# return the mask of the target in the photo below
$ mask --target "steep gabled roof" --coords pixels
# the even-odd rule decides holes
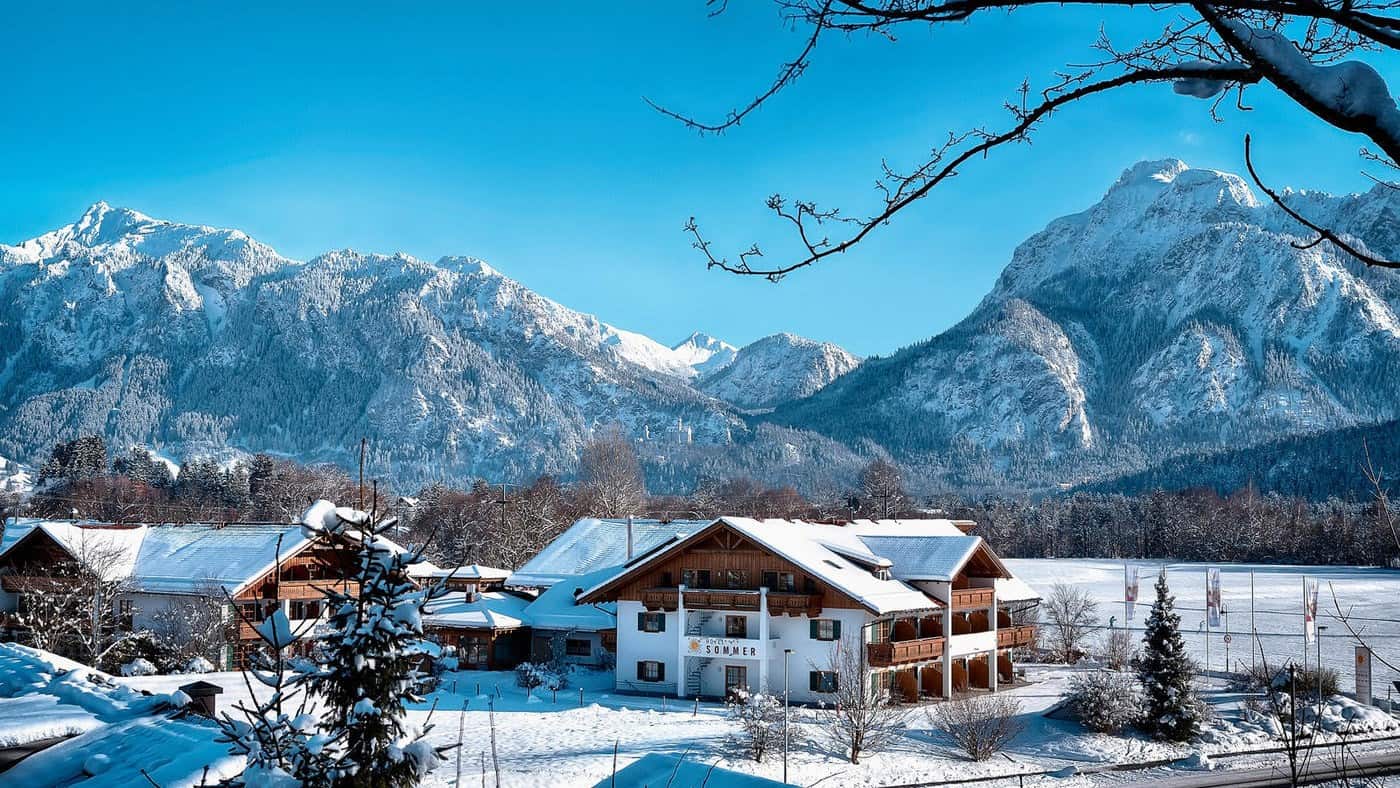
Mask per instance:
[[[799,567],[816,579],[876,614],[910,610],[923,610],[939,607],[940,603],[913,587],[897,579],[881,577],[842,553],[852,552],[851,548],[835,551],[821,537],[832,537],[827,530],[839,527],[784,520],[759,520],[724,516],[687,537],[674,542],[592,586],[587,586],[578,599],[586,600],[616,585],[664,557],[682,550],[719,529],[727,527],[772,553]],[[858,545],[854,551],[865,557],[870,554]]]

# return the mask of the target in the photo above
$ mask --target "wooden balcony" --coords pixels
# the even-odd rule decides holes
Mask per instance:
[[[869,665],[875,667],[885,667],[926,661],[940,657],[944,654],[944,640],[941,636],[908,640],[867,644],[867,660]]]
[[[951,602],[953,610],[963,610],[989,607],[993,604],[995,596],[993,588],[969,588],[965,589],[955,589],[951,591]]]
[[[343,590],[346,581],[339,579],[327,578],[325,579],[284,581],[267,589],[275,592],[275,598],[282,599],[318,600],[325,598],[324,589]]]
[[[757,612],[760,607],[760,592],[752,590],[688,589],[684,592],[686,609]],[[820,614],[822,596],[771,591],[768,595],[768,607],[770,615],[806,615],[814,617]],[[643,589],[640,602],[649,610],[674,611],[678,609],[678,590],[674,588]]]
[[[1006,628],[998,628],[997,633],[997,642],[998,648],[1012,648],[1028,646],[1034,642],[1035,627],[1030,624]]]

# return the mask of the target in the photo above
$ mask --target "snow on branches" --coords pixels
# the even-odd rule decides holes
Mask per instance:
[[[337,563],[350,569],[344,582],[320,589],[331,612],[327,626],[297,632],[280,608],[252,627],[266,648],[244,673],[251,696],[253,680],[273,690],[270,697],[252,707],[238,706],[239,718],[225,712],[219,723],[232,752],[246,756],[247,767],[237,785],[253,788],[374,786],[380,788],[415,785],[443,759],[425,738],[430,726],[416,727],[406,721],[407,704],[423,701],[417,690],[424,677],[418,669],[423,657],[437,648],[423,639],[423,607],[439,592],[437,586],[420,587],[408,578],[407,567],[421,559],[421,553],[408,551],[384,537],[396,520],[320,501],[308,508],[302,518],[303,533],[343,559]],[[287,651],[302,642],[313,659],[288,660]]]
[[[1384,79],[1373,67],[1353,57],[1367,51],[1400,50],[1400,0],[1371,0],[1319,3],[1296,0],[1229,0],[1173,4],[1151,8],[1134,0],[1110,0],[1142,17],[1168,7],[1175,12],[1162,31],[1125,46],[1114,43],[1100,25],[1097,35],[1085,28],[1089,56],[1062,68],[1034,89],[1029,80],[1019,83],[1003,106],[1011,120],[1000,130],[982,126],[948,133],[944,139],[935,139],[908,166],[898,167],[882,159],[875,187],[880,199],[865,214],[855,214],[774,193],[765,203],[775,219],[794,235],[792,249],[774,265],[760,264],[765,252],[757,243],[731,257],[717,252],[693,216],[682,227],[710,268],[777,281],[790,273],[851,249],[970,162],[1008,143],[1026,143],[1040,123],[1063,106],[1138,84],[1170,85],[1176,94],[1210,100],[1213,118],[1231,93],[1242,111],[1245,88],[1266,83],[1330,126],[1365,136],[1381,153],[1362,152],[1363,157],[1395,169],[1400,161],[1400,112]],[[721,133],[735,127],[804,74],[830,32],[872,34],[895,43],[904,27],[970,25],[989,14],[1045,5],[1048,13],[1078,13],[1065,5],[1088,5],[1090,0],[829,0],[775,0],[787,23],[808,30],[803,48],[753,100],[716,122],[705,122],[647,100],[651,107],[701,133]],[[1327,242],[1370,266],[1400,267],[1367,253],[1297,216],[1302,225],[1318,233],[1315,243]],[[1002,42],[1001,50],[1016,52],[1015,42]]]
[[[396,525],[396,518],[377,518],[374,513],[334,506],[321,500],[308,509],[302,520],[304,533],[342,550],[354,552],[354,570],[347,588],[324,588],[330,614],[328,630],[315,637],[317,660],[299,665],[297,682],[314,692],[324,709],[319,727],[340,737],[335,773],[337,785],[411,786],[436,765],[441,757],[425,742],[426,728],[418,729],[406,723],[406,705],[423,701],[416,689],[425,677],[418,669],[423,657],[436,649],[424,640],[423,608],[437,593],[437,586],[421,588],[408,578],[407,567],[421,560],[421,554],[404,550],[383,535]]]

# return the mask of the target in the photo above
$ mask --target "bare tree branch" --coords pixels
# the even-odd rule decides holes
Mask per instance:
[[[1338,236],[1337,233],[1308,219],[1287,205],[1279,194],[1264,183],[1257,173],[1252,161],[1250,136],[1246,134],[1244,145],[1246,167],[1254,183],[1282,210],[1293,219],[1318,234],[1315,239],[1305,242],[1292,242],[1292,246],[1299,249],[1313,248],[1326,240],[1349,255],[1370,266],[1386,268],[1400,268],[1400,262],[1383,259],[1370,254]]]

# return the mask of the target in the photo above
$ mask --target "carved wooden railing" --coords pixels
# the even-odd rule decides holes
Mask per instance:
[[[994,590],[990,588],[969,588],[967,589],[955,589],[951,591],[951,600],[953,609],[958,610],[988,607],[994,602]]]
[[[941,636],[908,640],[867,644],[867,662],[872,667],[885,667],[925,661],[942,656],[944,652],[944,640]]]
[[[1011,648],[1027,646],[1034,642],[1035,627],[1031,625],[1022,625],[1014,627],[997,629],[997,642],[998,648]]]

